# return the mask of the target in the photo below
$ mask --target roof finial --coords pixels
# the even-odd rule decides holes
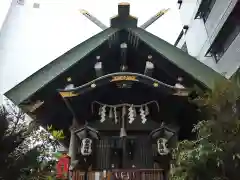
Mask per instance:
[[[119,5],[130,5],[130,3],[126,2],[120,2]]]

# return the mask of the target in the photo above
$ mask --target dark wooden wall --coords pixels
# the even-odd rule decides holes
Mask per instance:
[[[100,138],[102,139],[97,142],[96,148],[94,154],[93,167],[91,167],[95,170],[99,170],[118,169],[118,168],[125,169],[130,169],[134,167],[134,168],[141,169],[153,169],[154,167],[154,157],[157,153],[150,140],[148,136],[144,136],[138,135],[140,136],[135,136],[127,137],[126,142],[126,156],[124,157],[120,156],[122,155],[121,153],[114,155],[114,152],[119,148],[120,150],[121,145],[121,141],[119,137],[112,137],[112,136]],[[129,144],[129,143],[132,139],[134,143],[133,148]],[[123,164],[121,164],[121,159],[124,158]],[[129,154],[130,151],[132,154]],[[114,163],[114,167],[112,166]]]

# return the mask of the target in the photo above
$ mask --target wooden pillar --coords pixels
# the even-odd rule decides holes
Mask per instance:
[[[120,134],[122,149],[122,157],[121,162],[122,160],[121,164],[123,166],[119,168],[125,168],[126,166],[126,157],[127,159],[126,150],[126,143],[127,135],[125,127],[125,119],[126,111],[126,107],[123,107],[122,112],[122,120],[121,124],[122,122],[121,126],[122,125],[120,130]]]
[[[71,135],[70,138],[69,151],[69,155],[71,158],[71,164],[76,160],[77,148],[77,138],[75,132],[77,129],[77,123],[75,119],[73,119],[73,122],[71,128],[70,126],[70,131]]]

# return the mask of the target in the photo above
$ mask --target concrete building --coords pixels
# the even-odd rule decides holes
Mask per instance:
[[[35,47],[32,41],[35,40],[33,37],[34,30],[38,28],[40,27],[37,25],[38,19],[35,18],[38,9],[33,1],[27,2],[23,0],[9,0],[5,2],[2,1],[0,5],[1,6],[0,33],[0,95],[8,88],[18,83],[18,79],[16,75],[23,79],[30,75],[31,68],[25,68],[22,64],[23,60],[30,59],[27,57],[33,54],[36,56],[36,53],[31,50]],[[33,27],[37,27],[35,29]]]
[[[183,29],[176,42],[175,45],[180,48],[184,51],[188,52],[190,55],[196,57],[200,61],[209,66],[219,73],[224,74],[228,78],[234,75],[240,66],[240,4],[239,0],[178,0],[177,4],[179,7],[180,17],[183,25]]]
[[[5,0],[0,2],[0,15],[2,15],[0,21],[0,97],[5,92],[38,70],[51,61],[79,43],[87,39],[91,36],[99,32],[101,29],[95,25],[83,16],[81,16],[77,9],[69,10],[69,8],[64,9],[62,4],[68,2],[63,0],[61,4],[53,1],[37,0]],[[83,26],[88,28],[89,29],[83,28]]]

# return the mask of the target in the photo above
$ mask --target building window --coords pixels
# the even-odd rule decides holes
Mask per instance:
[[[17,0],[17,4],[22,5],[24,5],[24,0]]]
[[[185,42],[182,47],[181,50],[187,53],[188,53],[186,42]]]
[[[229,16],[222,28],[219,32],[213,43],[208,51],[206,55],[209,55],[215,58],[216,62],[218,62],[238,35],[240,31],[240,18],[239,20],[240,14],[240,2],[238,2]]]
[[[40,8],[40,4],[38,3],[34,3],[33,6],[33,8]]]
[[[195,19],[200,18],[202,18],[204,22],[206,22],[213,7],[216,1],[217,0],[202,0],[202,1],[200,5],[197,13],[195,17]]]

